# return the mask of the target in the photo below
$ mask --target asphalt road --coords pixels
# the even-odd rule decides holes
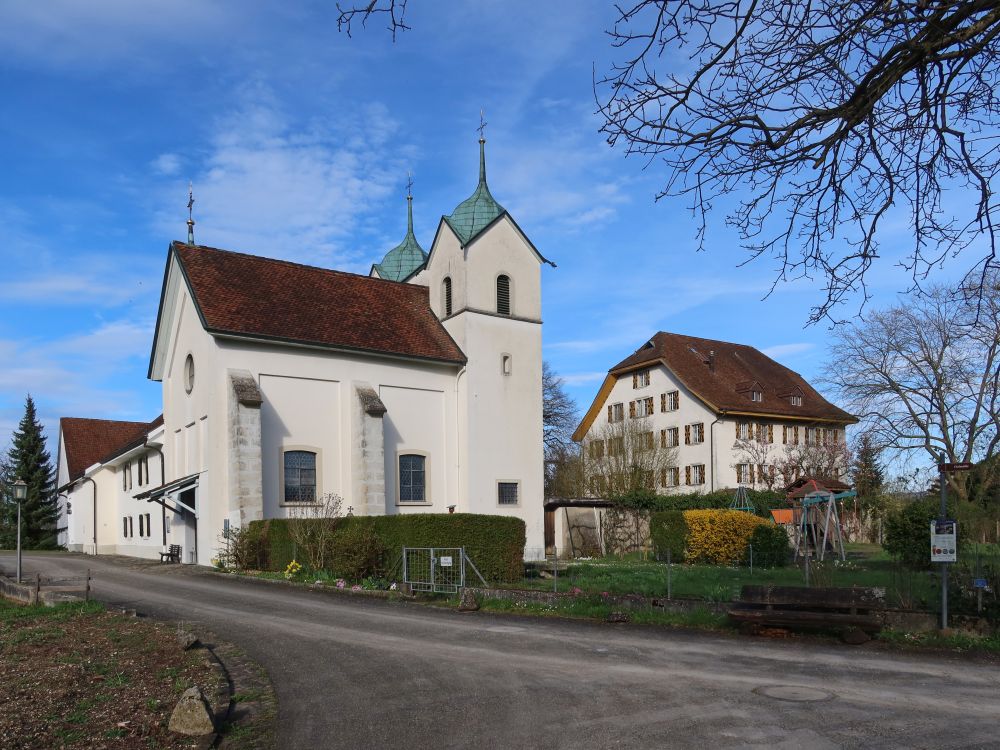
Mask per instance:
[[[153,616],[200,625],[240,646],[269,672],[279,700],[279,747],[283,750],[322,748],[705,748],[1000,748],[1000,668],[964,657],[914,656],[857,647],[457,612],[336,595],[197,572],[178,566],[149,566],[118,558],[26,556],[25,571],[72,575],[93,568],[97,598]],[[0,569],[12,571],[13,557],[0,555]]]

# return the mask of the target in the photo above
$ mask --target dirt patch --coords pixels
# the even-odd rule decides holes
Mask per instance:
[[[0,600],[0,748],[24,750],[59,748],[71,749],[192,748],[205,744],[172,734],[166,729],[169,716],[183,690],[198,684],[213,704],[226,703],[227,685],[205,650],[183,651],[177,643],[173,626],[108,612],[98,604],[73,604],[50,608],[34,608]]]

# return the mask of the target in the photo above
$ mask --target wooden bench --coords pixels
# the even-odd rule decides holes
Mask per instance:
[[[167,562],[180,563],[181,553],[181,545],[170,545],[167,552],[160,552],[160,563]]]
[[[746,585],[742,587],[740,599],[728,613],[730,618],[739,623],[746,632],[757,632],[764,627],[792,629],[837,630],[850,642],[864,642],[869,634],[877,633],[883,627],[880,612],[885,606],[885,590],[877,588],[822,588]]]

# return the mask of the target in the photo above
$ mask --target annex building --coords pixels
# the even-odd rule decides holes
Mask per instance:
[[[440,220],[428,253],[414,237],[410,197],[406,237],[364,276],[194,244],[192,221],[186,242],[173,242],[168,249],[148,372],[149,378],[162,384],[163,415],[150,423],[68,418],[60,421],[58,480],[66,546],[77,551],[157,557],[167,545],[181,545],[183,562],[211,563],[226,527],[308,511],[333,494],[357,515],[457,512],[514,515],[527,523],[527,556],[543,554],[543,507],[541,266],[548,262],[491,193],[486,180],[485,141],[480,139],[479,181],[473,194]]]

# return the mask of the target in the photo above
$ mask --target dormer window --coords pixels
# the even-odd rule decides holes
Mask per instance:
[[[802,406],[802,395],[791,395],[789,398],[791,406]]]
[[[756,389],[750,390],[750,395],[751,401],[756,402],[762,402],[763,396],[762,392]]]
[[[510,280],[509,276],[501,274],[497,278],[496,285],[497,307],[497,313],[501,315],[511,315],[511,307]]]

